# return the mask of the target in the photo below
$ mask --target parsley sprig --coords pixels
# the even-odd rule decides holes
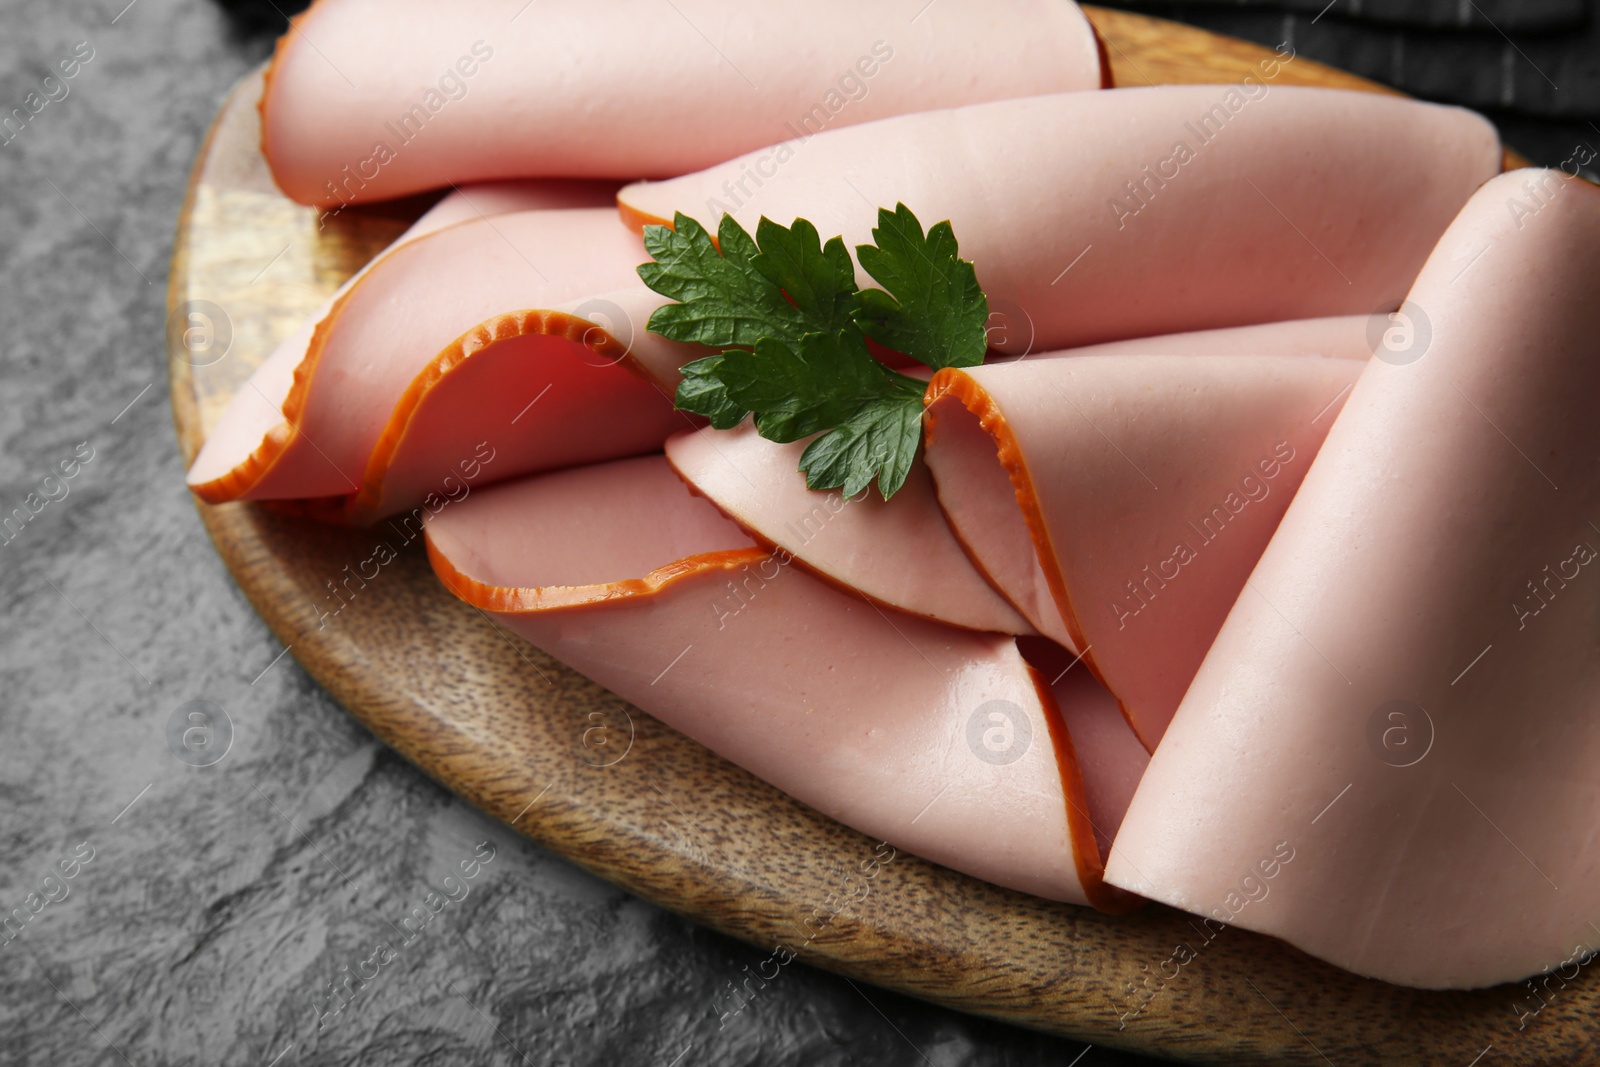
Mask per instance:
[[[751,415],[762,438],[786,443],[813,435],[798,464],[812,490],[836,489],[853,496],[875,481],[886,500],[904,485],[921,438],[923,382],[883,366],[869,351],[868,338],[933,368],[974,366],[984,360],[988,305],[971,263],[962,259],[948,220],[926,231],[906,205],[880,209],[872,243],[856,246],[860,265],[882,288],[858,288],[851,256],[840,236],[823,243],[814,224],[800,218],[787,228],[762,217],[753,239],[729,214],[722,217],[715,242],[701,224],[679,212],[671,228],[651,225],[644,230],[645,247],[654,260],[637,268],[649,288],[676,301],[653,312],[646,328],[670,339],[712,346],[724,350],[685,365],[676,406],[707,417],[715,428],[730,429]]]

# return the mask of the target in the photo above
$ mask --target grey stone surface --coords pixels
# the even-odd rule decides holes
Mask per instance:
[[[55,5],[0,2],[0,116],[22,103],[84,41],[94,54],[0,153],[0,518],[33,499],[44,506],[0,546],[0,912],[32,916],[0,938],[0,1064],[714,1064],[1105,1064],[1143,1062],[1051,1039],[919,1004],[796,965],[720,1029],[727,987],[766,953],[710,933],[591,877],[485,818],[383,748],[280,651],[212,551],[185,490],[169,414],[162,351],[165,276],[172,234],[192,156],[224,91],[271,46],[199,0],[121,0]],[[327,987],[366,962],[431,891],[456,896],[337,1013]],[[225,757],[206,767],[182,762],[169,747],[169,723],[187,730],[194,699],[221,707],[233,732]],[[486,841],[494,857],[461,882],[458,865]],[[82,449],[71,479],[45,479]],[[213,711],[211,752],[225,741]]]

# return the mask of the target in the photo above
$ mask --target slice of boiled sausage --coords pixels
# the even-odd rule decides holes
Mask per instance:
[[[1600,947],[1600,847],[1594,829],[1600,786],[1600,489],[1595,463],[1600,453],[1600,301],[1600,189],[1552,171],[1514,171],[1485,185],[1448,231],[1393,324],[1394,337],[1363,374],[1171,724],[1115,842],[1108,878],[1127,888],[1218,920],[1277,936],[1351,971],[1414,987],[1477,987],[1560,967],[1566,980]],[[1293,856],[1265,884],[1261,866],[1277,852]]]
[[[953,527],[981,569],[1038,631],[1078,653],[1119,700],[1139,738],[1153,751],[1195,672],[1309,465],[1363,362],[1314,356],[1089,356],[940,371],[927,391],[926,457],[942,504]]]
[[[1096,36],[1077,5],[1066,0],[1017,0],[998,6],[979,0],[806,0],[751,4],[728,0],[616,0],[600,6],[581,0],[453,0],[319,0],[280,38],[262,98],[264,152],[279,187],[302,204],[363,203],[468,181],[516,177],[660,177],[694,170],[764,145],[788,142],[799,148],[820,131],[916,110],[1026,95],[1100,88],[1105,73]]]
[[[1103,889],[1096,827],[1112,832],[1145,760],[1105,691],[1077,671],[1056,684],[1029,665],[1011,638],[960,630],[881,608],[792,567],[787,555],[761,549],[655,456],[559,472],[486,489],[428,519],[429,554],[441,579],[459,596],[620,696],[807,804],[864,832],[973,876],[1053,899],[1123,910],[1136,901]]]
[[[656,450],[668,434],[696,423],[672,408],[670,389],[656,382],[704,351],[644,331],[649,313],[663,301],[640,283],[634,269],[646,258],[640,240],[618,224],[612,211],[591,209],[525,211],[467,219],[407,241],[382,256],[345,290],[315,327],[288,340],[238,392],[189,472],[189,485],[204,500],[338,498],[343,514],[361,520],[401,511],[447,491],[461,461],[483,450],[496,456],[482,471],[492,481],[532,471]]]
[[[758,152],[677,179],[629,185],[618,195],[622,213],[635,224],[669,223],[679,211],[712,229],[727,212],[753,233],[761,215],[787,226],[799,216],[852,245],[868,242],[879,209],[905,202],[926,228],[948,219],[992,306],[1014,326],[991,339],[1001,351],[1059,348],[1148,335],[1315,317],[1390,311],[1398,305],[1433,245],[1472,191],[1500,170],[1501,150],[1493,126],[1473,112],[1386,96],[1261,84],[1180,86],[1047,95],[909,115],[820,134],[774,167]]]

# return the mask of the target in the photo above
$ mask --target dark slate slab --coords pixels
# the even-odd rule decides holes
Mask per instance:
[[[1489,28],[1497,27],[1508,32],[1570,29],[1584,23],[1589,15],[1589,0],[1216,0],[1206,5],[1187,3],[1182,0],[1132,0],[1110,5],[1165,14],[1178,7],[1201,7],[1263,10],[1376,23],[1445,29]]]
[[[1289,40],[1303,56],[1389,84],[1423,98],[1550,119],[1600,120],[1600,17],[1591,18],[1580,27],[1563,33],[1503,35],[1492,30],[1452,31],[1403,30],[1344,19],[1265,10],[1266,5],[1228,6],[1178,4],[1163,8],[1162,14],[1219,32],[1270,45]],[[1146,0],[1111,0],[1108,6],[1147,10]]]

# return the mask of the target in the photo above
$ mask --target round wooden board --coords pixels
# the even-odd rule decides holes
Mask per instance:
[[[1356,978],[1264,937],[1229,928],[1208,941],[1198,920],[1160,906],[1114,918],[996,888],[903,854],[863,876],[874,842],[808,809],[614,697],[456,600],[434,579],[418,541],[391,524],[368,530],[337,528],[256,505],[199,506],[212,539],[246,595],[300,663],[374,733],[447,787],[541,843],[636,894],[763,948],[785,945],[812,964],[944,1005],[1106,1045],[1214,1063],[1576,1063],[1594,1059],[1584,1019],[1600,1006],[1594,973],[1546,990],[1544,1010],[1521,985],[1467,993],[1423,993]],[[169,358],[177,436],[188,461],[230,396],[268,353],[343,280],[400,233],[427,204],[415,201],[343,213],[319,227],[317,212],[284,199],[272,184],[258,151],[259,72],[235,87],[201,150],[177,232],[168,306],[209,300],[232,327],[226,356],[199,368],[169,329]],[[1164,21],[1090,8],[1106,40],[1117,84],[1237,81],[1258,69],[1268,50]],[[1298,59],[1283,66],[1273,82],[1380,90],[1349,75]],[[330,589],[371,558],[381,542],[399,554],[337,611]],[[1181,968],[1172,959],[1181,945],[1195,956]]]

